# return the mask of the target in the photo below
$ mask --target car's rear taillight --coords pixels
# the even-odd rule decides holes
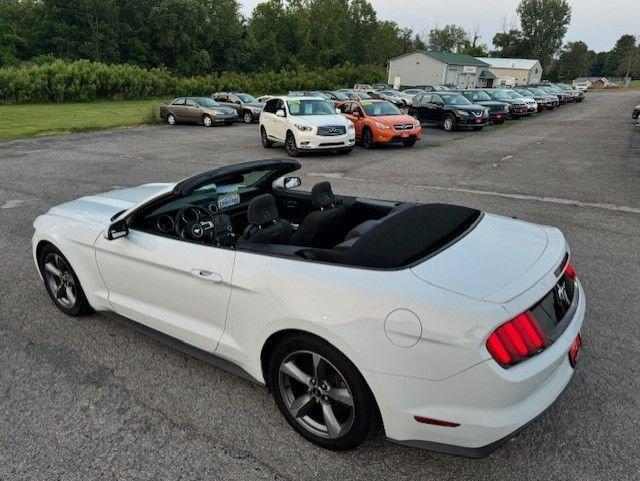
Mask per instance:
[[[529,357],[533,356],[548,345],[548,340],[546,335],[540,326],[535,317],[530,311],[526,311],[518,316],[497,328],[489,337],[486,343],[487,350],[497,362],[504,367],[508,367],[518,363]]]
[[[576,274],[574,266],[570,263],[568,263],[566,268],[565,271],[565,275],[571,279],[573,279],[572,280],[576,278]]]

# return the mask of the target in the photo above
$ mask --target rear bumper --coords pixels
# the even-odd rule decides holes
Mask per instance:
[[[381,409],[387,436],[391,441],[409,446],[471,457],[483,457],[503,445],[507,440],[520,432],[550,406],[566,388],[575,372],[569,362],[568,350],[581,329],[586,307],[583,289],[578,282],[578,304],[570,324],[559,338],[543,352],[525,362],[505,370],[492,360],[487,360],[456,375],[440,381],[429,381],[380,374],[380,384],[386,392],[391,408]],[[418,416],[458,423],[457,428],[417,423],[413,417]]]

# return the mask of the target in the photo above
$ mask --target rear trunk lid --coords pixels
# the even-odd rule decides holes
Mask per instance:
[[[506,303],[533,287],[560,264],[567,250],[565,239],[561,232],[557,229],[490,214],[486,214],[475,228],[456,243],[435,256],[412,268],[415,275],[428,283],[475,299],[496,303]]]

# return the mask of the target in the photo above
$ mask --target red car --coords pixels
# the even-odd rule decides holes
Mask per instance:
[[[421,138],[422,132],[421,124],[411,116],[404,114],[393,104],[384,100],[352,100],[343,102],[337,105],[343,115],[355,124],[356,139],[360,140],[363,148],[370,148],[379,143],[402,142],[405,147],[412,147]]]

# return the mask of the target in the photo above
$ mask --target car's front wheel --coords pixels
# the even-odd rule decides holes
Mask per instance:
[[[202,117],[202,124],[206,127],[210,127],[213,125],[213,121],[210,115],[206,114]]]
[[[253,121],[253,117],[250,111],[245,111],[243,115],[243,119],[244,123],[249,124],[251,124]]]
[[[369,127],[365,127],[362,132],[362,146],[366,149],[370,149],[375,146],[374,145],[373,137],[373,133]]]
[[[290,131],[288,131],[286,136],[285,145],[285,151],[289,156],[294,157],[298,155],[299,151],[294,134]]]
[[[447,114],[444,119],[443,122],[443,127],[445,131],[450,132],[454,130],[456,125],[455,120],[453,116],[449,114]]]
[[[269,367],[269,381],[278,408],[292,427],[305,438],[322,447],[335,450],[346,450],[355,448],[367,438],[373,426],[376,412],[374,399],[366,383],[354,365],[341,353],[327,343],[315,337],[300,335],[284,339],[274,350]]]
[[[55,305],[63,312],[70,316],[79,316],[90,312],[91,308],[87,300],[83,290],[77,277],[69,262],[59,250],[52,245],[47,245],[40,252],[38,259],[38,265],[48,292]]]
[[[175,125],[176,124],[176,120],[174,115],[170,113],[167,116],[167,123],[171,125]]]
[[[264,148],[270,148],[273,146],[273,142],[269,140],[265,127],[261,127],[261,136],[262,144]]]

